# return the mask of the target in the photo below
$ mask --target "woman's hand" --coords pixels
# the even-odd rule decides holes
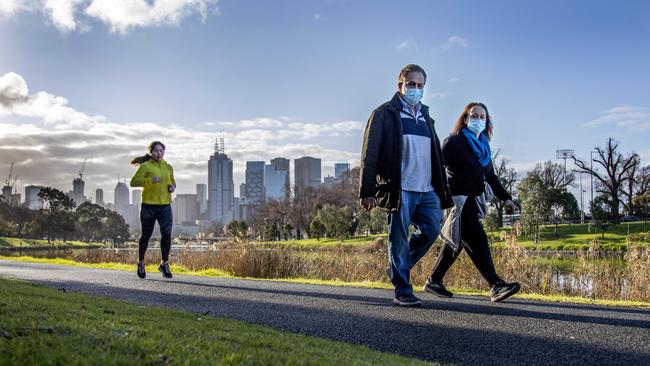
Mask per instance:
[[[173,193],[175,190],[176,186],[174,185],[168,185],[168,189],[170,193]]]

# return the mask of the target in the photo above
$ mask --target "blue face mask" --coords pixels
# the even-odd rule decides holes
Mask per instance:
[[[467,127],[473,134],[477,135],[481,132],[485,130],[486,125],[486,121],[479,119],[470,119],[468,124]]]
[[[413,88],[407,88],[406,92],[403,97],[404,99],[409,105],[414,106],[419,103],[423,96],[423,89]]]

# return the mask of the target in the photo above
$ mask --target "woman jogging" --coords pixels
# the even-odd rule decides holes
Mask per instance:
[[[130,164],[140,166],[130,182],[130,187],[143,187],[142,194],[140,217],[142,234],[139,240],[139,259],[137,267],[137,275],[141,278],[146,278],[145,264],[144,260],[149,241],[153,232],[156,220],[158,221],[161,234],[161,240],[160,245],[162,253],[162,261],[157,269],[167,278],[173,278],[168,262],[171,245],[172,218],[171,195],[175,190],[176,186],[172,167],[163,159],[165,152],[165,145],[159,141],[154,141],[148,147],[149,153],[134,159]]]
[[[491,301],[496,302],[506,299],[519,291],[520,287],[519,283],[507,283],[497,275],[488,244],[488,238],[479,220],[485,213],[486,195],[492,195],[492,190],[498,199],[505,201],[504,206],[510,210],[515,207],[510,195],[503,187],[494,171],[489,143],[492,137],[493,125],[486,106],[482,103],[473,102],[468,104],[458,119],[449,137],[444,141],[442,149],[454,206],[447,211],[441,234],[444,244],[432,273],[425,285],[425,291],[429,292],[441,297],[450,297],[454,295],[443,286],[443,278],[464,247],[473,263],[491,287]]]

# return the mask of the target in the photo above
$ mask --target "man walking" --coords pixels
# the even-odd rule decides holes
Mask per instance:
[[[387,272],[395,288],[394,303],[401,306],[421,306],[421,301],[414,296],[410,278],[410,270],[427,252],[439,234],[443,208],[453,207],[445,173],[440,142],[434,130],[434,120],[429,116],[428,107],[420,103],[426,81],[426,73],[419,65],[409,64],[402,69],[398,78],[397,91],[391,100],[381,105],[372,112],[365,130],[361,158],[360,183],[360,202],[365,211],[369,211],[376,206],[388,211],[388,255],[389,267]],[[408,228],[411,223],[417,229],[408,240]]]

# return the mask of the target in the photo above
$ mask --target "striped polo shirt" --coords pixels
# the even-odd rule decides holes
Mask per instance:
[[[432,140],[431,131],[424,116],[421,112],[421,104],[417,103],[415,115],[411,106],[400,97],[402,104],[402,108],[400,114],[403,130],[403,146],[401,166],[402,178],[401,184],[402,190],[416,192],[426,192],[433,191],[432,180],[431,144]]]

